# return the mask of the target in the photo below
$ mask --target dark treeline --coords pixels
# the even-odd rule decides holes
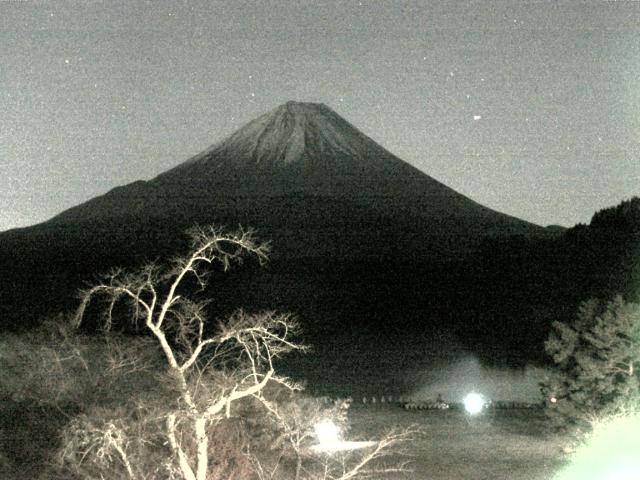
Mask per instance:
[[[542,353],[542,343],[547,336],[550,323],[555,320],[568,321],[574,317],[579,303],[590,298],[608,300],[619,294],[629,301],[637,301],[640,293],[640,198],[635,197],[614,207],[601,210],[594,215],[589,225],[579,224],[555,237],[544,239],[530,239],[520,236],[485,240],[476,256],[468,260],[470,279],[480,279],[480,287],[469,286],[468,291],[473,295],[469,300],[475,311],[468,314],[476,320],[471,322],[476,330],[470,337],[483,338],[490,344],[500,337],[513,352],[526,352],[532,357]]]
[[[408,339],[419,349],[419,339],[444,331],[453,333],[470,349],[490,360],[514,363],[542,359],[542,345],[552,321],[572,318],[580,302],[591,297],[608,299],[619,293],[630,300],[637,299],[640,282],[640,198],[636,198],[596,213],[590,224],[531,238],[525,235],[485,238],[473,251],[465,246],[466,255],[435,262],[429,252],[443,249],[442,235],[430,244],[426,235],[418,248],[417,235],[410,239],[410,248],[400,227],[378,229],[376,237],[363,243],[356,230],[353,237],[326,234],[325,251],[346,251],[349,255],[306,255],[302,237],[293,226],[288,231],[263,228],[261,238],[274,238],[273,260],[265,267],[249,264],[214,279],[209,294],[212,298],[212,316],[222,316],[240,306],[250,309],[265,308],[296,312],[303,323],[308,341],[322,350],[324,343],[362,350]],[[168,225],[166,218],[124,223],[120,228],[106,222],[80,226],[65,226],[4,233],[0,247],[2,328],[31,328],[53,312],[74,308],[76,290],[116,264],[128,268],[153,260],[164,260],[187,247],[182,232],[191,219],[186,216]],[[350,248],[359,244],[361,251]]]

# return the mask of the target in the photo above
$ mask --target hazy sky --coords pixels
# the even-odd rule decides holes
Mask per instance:
[[[218,141],[253,118],[289,100],[324,102],[390,151],[458,191],[487,206],[536,223],[571,225],[589,220],[593,212],[640,193],[640,1],[411,1],[164,1],[0,1],[0,230],[39,222],[118,185],[151,178]]]

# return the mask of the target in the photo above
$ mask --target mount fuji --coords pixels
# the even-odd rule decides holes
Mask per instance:
[[[403,329],[409,324],[422,331],[429,329],[430,322],[449,322],[453,305],[464,305],[464,284],[474,284],[459,262],[472,256],[484,239],[517,235],[528,238],[550,236],[547,229],[484,207],[396,157],[323,104],[289,102],[253,120],[227,138],[190,159],[148,181],[135,181],[63,212],[43,224],[0,233],[0,265],[6,273],[0,285],[2,323],[8,326],[35,324],[45,313],[74,307],[74,291],[99,273],[117,266],[128,267],[173,256],[185,247],[184,230],[196,223],[257,228],[259,238],[272,241],[272,260],[266,269],[243,267],[216,286],[219,307],[280,308],[299,313],[308,331],[351,330],[357,336],[365,329],[376,332],[383,323],[387,329]]]
[[[272,230],[273,220],[265,208],[267,204],[278,211],[278,218],[290,225],[290,214],[307,216],[317,222],[317,212],[313,212],[302,198],[313,199],[311,203],[342,204],[344,210],[355,208],[359,214],[393,217],[397,220],[412,218],[425,235],[485,235],[511,233],[536,233],[543,229],[532,224],[488,209],[460,194],[396,157],[362,133],[324,104],[289,102],[250,122],[226,139],[174,168],[147,182],[139,181],[113,190],[108,193],[62,213],[50,221],[49,225],[63,225],[99,219],[163,218],[179,212],[195,221],[216,221],[215,216],[203,213],[215,211],[226,220],[234,222],[248,220]],[[350,229],[363,221],[357,215],[349,215]],[[326,222],[333,223],[343,215],[325,215]],[[300,213],[290,200],[295,198],[303,205]],[[252,215],[254,208],[259,210],[260,216]]]

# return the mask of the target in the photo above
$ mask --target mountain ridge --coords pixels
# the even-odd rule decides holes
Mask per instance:
[[[298,102],[289,101],[249,122],[235,132],[184,163],[183,165],[199,162],[207,159],[213,155],[220,154],[228,150],[244,153],[257,164],[274,166],[280,163],[286,165],[299,161],[309,143],[320,143],[320,149],[316,144],[316,150],[327,156],[338,153],[359,158],[358,148],[354,148],[353,139],[364,135],[323,103]],[[349,132],[350,142],[338,131]],[[340,125],[338,129],[334,128],[336,124]],[[247,143],[250,147],[246,153]],[[315,137],[309,136],[312,131]]]
[[[255,203],[263,200],[288,202],[287,198],[310,196],[337,199],[376,210],[384,217],[408,215],[442,225],[442,229],[450,228],[462,235],[466,226],[476,234],[501,232],[536,234],[544,232],[542,227],[490,209],[455,191],[389,152],[324,104],[314,103],[288,102],[247,123],[224,139],[182,163],[148,181],[139,181],[115,188],[105,194],[61,213],[48,222],[55,224],[80,221],[84,218],[124,217],[137,213],[144,216],[159,216],[177,209],[220,209],[233,198]]]
[[[256,228],[262,240],[270,240],[273,252],[266,271],[252,269],[228,281],[224,303],[231,307],[274,308],[301,313],[317,331],[327,324],[339,329],[345,322],[355,325],[382,325],[386,318],[410,317],[417,327],[427,309],[444,323],[453,302],[460,302],[461,282],[469,282],[460,266],[464,258],[473,258],[485,239],[514,235],[548,238],[556,234],[544,228],[489,209],[450,188],[390,153],[325,105],[287,103],[250,122],[210,148],[150,180],[131,182],[65,211],[44,223],[0,234],[0,265],[7,274],[1,286],[0,316],[15,322],[35,321],[46,312],[73,308],[75,292],[98,274],[116,267],[132,268],[148,262],[169,260],[188,246],[184,231],[196,223]]]
[[[336,358],[335,352],[349,353],[349,370],[375,373],[372,358],[384,364],[392,353],[403,366],[412,361],[405,348],[412,343],[418,353],[421,348],[419,339],[450,331],[472,349],[483,351],[494,361],[498,352],[517,362],[527,358],[540,360],[551,321],[572,318],[580,300],[627,290],[638,285],[636,236],[628,236],[629,225],[637,225],[638,200],[595,215],[591,225],[566,229],[538,226],[486,208],[399,159],[323,105],[282,105],[182,164],[152,179],[124,185],[64,212],[45,223],[0,234],[0,328],[30,328],[48,316],[77,307],[76,291],[116,266],[129,271],[149,262],[165,263],[189,248],[183,231],[195,223],[258,228],[258,238],[271,242],[273,252],[265,268],[250,264],[216,277],[203,297],[211,300],[210,318],[222,318],[239,307],[254,311],[272,309],[296,313],[304,324],[305,337],[321,352],[307,362]]]

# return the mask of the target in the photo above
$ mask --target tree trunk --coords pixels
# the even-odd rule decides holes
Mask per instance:
[[[206,480],[208,469],[208,437],[206,431],[206,418],[198,418],[195,422],[195,429],[197,444],[197,480]]]
[[[296,463],[295,480],[299,480],[302,467],[302,458],[300,454],[298,453],[297,452],[296,459]]]
[[[172,449],[177,456],[182,474],[185,480],[197,480],[189,464],[188,459],[178,442],[176,436],[176,430],[175,426],[176,416],[172,414],[167,417],[167,433],[170,445]]]

